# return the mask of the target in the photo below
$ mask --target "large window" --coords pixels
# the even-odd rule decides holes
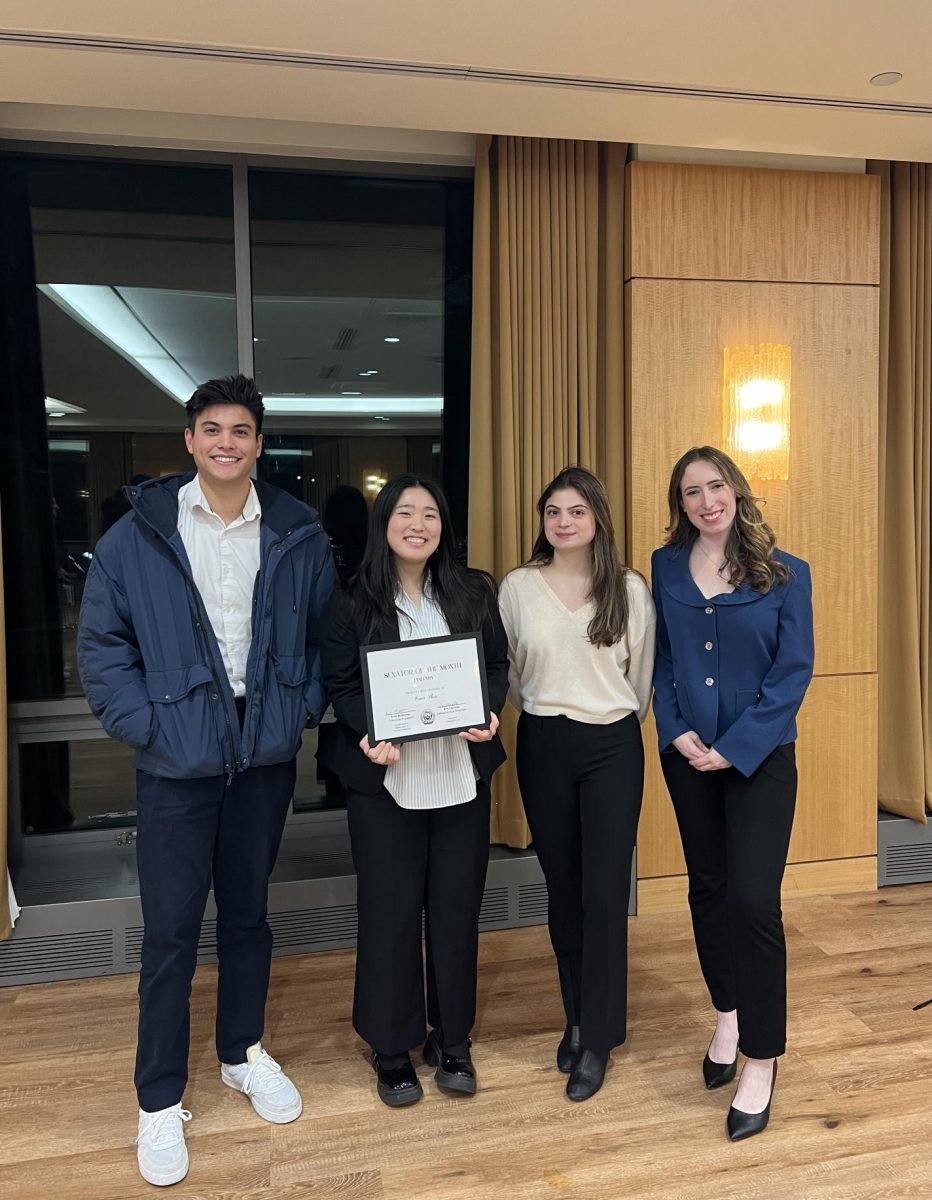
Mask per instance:
[[[29,834],[133,825],[135,799],[131,753],[101,737],[82,697],[74,647],[84,581],[98,540],[128,507],[121,489],[132,480],[188,469],[183,405],[199,381],[239,370],[254,372],[266,399],[265,450],[258,473],[322,511],[340,569],[349,570],[361,550],[369,507],[383,479],[403,469],[444,481],[459,519],[465,515],[468,418],[468,361],[471,182],[235,167],[231,164],[98,160],[20,155],[0,158],[4,239],[13,252],[16,279],[2,282],[22,345],[1,348],[14,418],[2,479],[14,795],[19,831]],[[299,812],[340,803],[335,781],[318,777],[313,732],[301,750],[295,806]]]

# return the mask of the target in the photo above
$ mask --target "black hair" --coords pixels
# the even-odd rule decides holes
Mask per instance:
[[[431,495],[440,516],[441,528],[438,546],[425,565],[425,574],[429,579],[433,597],[443,612],[452,634],[470,632],[480,629],[489,604],[495,597],[497,589],[493,578],[485,572],[468,569],[456,560],[456,542],[449,505],[443,490],[433,481],[405,472],[390,479],[376,497],[369,526],[365,551],[358,569],[350,583],[357,602],[368,608],[367,641],[374,636],[380,622],[396,620],[400,611],[396,605],[398,579],[387,537],[388,523],[404,491],[409,488],[423,488]]]
[[[264,410],[262,398],[253,379],[241,374],[237,374],[206,381],[198,386],[186,404],[187,428],[194,432],[197,417],[207,408],[218,405],[241,405],[248,410],[254,421],[257,435],[261,433]]]

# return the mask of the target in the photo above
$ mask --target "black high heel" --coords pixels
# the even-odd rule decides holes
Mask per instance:
[[[707,1051],[702,1062],[702,1069],[705,1086],[710,1090],[719,1088],[730,1082],[735,1078],[737,1065],[737,1053],[732,1063],[722,1064],[714,1062]]]
[[[763,1131],[768,1124],[777,1073],[778,1060],[774,1058],[770,1095],[766,1108],[759,1114],[747,1114],[731,1106],[728,1113],[726,1124],[728,1137],[733,1142],[745,1139]]]

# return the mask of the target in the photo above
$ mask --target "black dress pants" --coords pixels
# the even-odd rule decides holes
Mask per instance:
[[[374,796],[350,791],[346,802],[357,886],[358,929],[353,1024],[360,1037],[386,1057],[404,1054],[426,1038],[425,993],[422,942],[422,914],[427,940],[427,1021],[440,1032],[445,1049],[465,1051],[476,1014],[478,922],[489,858],[490,791],[480,780],[474,800],[440,809],[412,810],[401,808],[384,788]]]
[[[797,784],[794,742],[778,747],[748,779],[733,767],[718,771],[697,772],[677,750],[661,754],[661,764],[679,825],[689,877],[689,901],[700,966],[715,1009],[725,1012],[737,1009],[740,1049],[748,1057],[766,1059],[784,1054],[786,1037],[786,953],[781,904],[781,888],[794,816]]]
[[[602,1054],[625,1041],[627,1012],[627,922],[632,858],[642,799],[644,760],[640,726],[635,713],[609,725],[584,724],[563,716],[541,717],[523,713],[518,724],[516,764],[524,806],[549,893],[549,932],[556,957],[567,1024],[579,1026],[582,1046]]]
[[[295,759],[290,762],[238,772],[228,784],[226,776],[175,781],[137,771],[137,861],[144,926],[139,985],[139,1021],[135,1081],[140,1108],[151,1113],[180,1102],[186,1085],[190,1035],[189,1000],[204,909],[212,880],[217,910],[218,980],[215,1047],[220,1061],[231,1064],[246,1062],[246,1049],[262,1038],[273,938],[267,922],[268,885],[295,785]]]

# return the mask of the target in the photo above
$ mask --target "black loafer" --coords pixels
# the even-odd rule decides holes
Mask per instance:
[[[477,1090],[477,1082],[475,1070],[467,1048],[467,1056],[457,1056],[445,1052],[440,1044],[436,1031],[431,1030],[423,1048],[423,1057],[426,1064],[435,1068],[435,1080],[438,1086],[446,1090],[462,1094],[474,1095]]]
[[[572,1069],[566,1088],[568,1098],[575,1101],[583,1101],[595,1094],[602,1086],[609,1058],[608,1054],[601,1055],[591,1050],[582,1049],[577,1060]]]
[[[710,1090],[719,1088],[732,1081],[736,1075],[737,1061],[737,1055],[731,1063],[723,1064],[712,1061],[707,1050],[703,1060],[702,1069],[705,1086]]]
[[[415,1103],[423,1097],[423,1090],[410,1058],[406,1055],[401,1065],[386,1067],[381,1060],[379,1052],[372,1050],[372,1065],[377,1077],[377,1091],[380,1099],[388,1106],[397,1107]]]
[[[729,1110],[726,1121],[727,1135],[732,1142],[743,1140],[763,1131],[768,1124],[777,1072],[777,1059],[774,1059],[770,1096],[766,1108],[759,1114],[747,1114],[731,1106]]]
[[[558,1071],[568,1075],[572,1070],[581,1051],[580,1034],[580,1027],[567,1025],[557,1049],[556,1060]]]

